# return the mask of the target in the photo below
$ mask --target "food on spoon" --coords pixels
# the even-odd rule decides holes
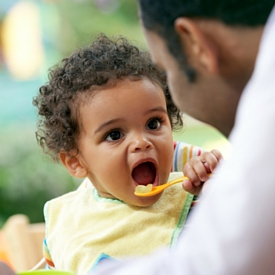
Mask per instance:
[[[151,191],[152,191],[153,185],[151,184],[147,184],[146,186],[144,185],[140,185],[136,186],[135,191],[137,193],[147,193]]]

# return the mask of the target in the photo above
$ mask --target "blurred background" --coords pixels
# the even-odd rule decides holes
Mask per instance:
[[[36,114],[31,99],[37,94],[39,87],[47,81],[47,70],[64,57],[70,54],[77,48],[89,44],[95,36],[102,32],[108,35],[124,35],[139,47],[146,48],[145,41],[138,21],[136,0],[10,0],[6,1],[0,0],[0,7],[0,228],[9,216],[18,213],[26,214],[32,223],[43,221],[43,205],[47,200],[77,188],[80,182],[72,178],[61,165],[53,163],[50,159],[43,154],[35,139],[36,121]],[[188,142],[209,149],[218,148],[226,155],[230,149],[227,140],[213,128],[186,116],[184,120],[185,124],[183,131],[174,133],[174,139]]]

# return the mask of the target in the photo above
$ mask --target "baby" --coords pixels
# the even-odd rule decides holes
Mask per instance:
[[[188,144],[173,141],[172,130],[182,126],[181,114],[172,101],[167,87],[165,74],[152,63],[148,53],[140,50],[122,37],[111,39],[102,34],[90,46],[78,50],[50,71],[48,83],[40,88],[38,96],[34,98],[33,103],[38,109],[40,120],[38,124],[37,141],[53,159],[61,162],[73,177],[86,178],[89,183],[84,187],[47,202],[44,209],[46,228],[44,251],[45,257],[50,268],[69,270],[77,274],[84,274],[90,272],[98,265],[109,259],[120,259],[127,256],[145,255],[163,246],[171,246],[176,242],[185,222],[195,194],[201,189],[201,179],[207,180],[207,174],[214,170],[221,156],[218,151],[204,152],[199,148]],[[170,172],[183,170],[186,162],[186,174],[190,179],[186,185],[186,189],[191,190],[193,194],[186,192],[181,184],[173,185],[161,193],[150,197],[141,197],[133,194],[137,185],[146,185],[150,183],[154,186],[160,185],[182,174]]]

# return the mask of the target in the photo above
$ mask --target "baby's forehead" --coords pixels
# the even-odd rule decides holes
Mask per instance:
[[[114,87],[118,86],[122,83],[127,82],[136,82],[145,79],[149,81],[155,85],[157,85],[162,88],[161,82],[155,79],[153,79],[146,75],[138,75],[140,76],[132,75],[127,75],[122,77],[118,77],[114,76],[109,78],[103,83],[99,85],[100,84],[92,84],[87,88],[76,92],[76,96],[85,100],[100,92],[101,91],[114,88]]]
[[[75,110],[73,110],[73,115],[76,120],[79,120],[79,118],[82,114],[81,113],[85,106],[89,105],[95,101],[97,102],[96,104],[103,106],[104,103],[102,99],[98,101],[98,94],[100,98],[101,95],[107,91],[110,91],[110,94],[107,93],[105,98],[108,102],[110,97],[111,97],[115,94],[119,93],[122,89],[126,89],[132,97],[136,93],[140,93],[140,88],[133,89],[136,83],[140,83],[140,81],[144,83],[150,83],[149,85],[150,87],[154,86],[159,88],[166,97],[165,91],[161,85],[155,81],[154,81],[147,77],[142,77],[130,76],[132,77],[115,78],[108,82],[103,85],[93,85],[87,89],[82,91],[78,91],[75,96],[71,105],[71,108]],[[116,99],[116,105],[118,102]]]
[[[133,88],[135,84],[142,83],[149,83],[150,87],[154,86],[159,88],[165,95],[165,92],[161,84],[147,77],[133,76],[128,76],[121,78],[114,78],[104,84],[100,85],[93,85],[86,89],[81,91],[77,91],[73,100],[73,105],[80,110],[83,106],[91,103],[92,100],[97,100],[97,96],[107,91],[111,91],[109,95],[112,96],[114,93],[118,93],[126,87],[129,92],[132,96],[135,93],[139,93],[141,88],[136,88],[138,89]],[[142,89],[148,89],[143,87]]]

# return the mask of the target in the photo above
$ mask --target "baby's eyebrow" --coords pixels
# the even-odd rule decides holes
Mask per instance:
[[[94,132],[94,134],[98,133],[99,132],[104,128],[117,122],[122,121],[122,119],[113,119],[108,121],[107,121],[101,124]]]
[[[98,133],[99,132],[106,127],[115,123],[123,121],[123,119],[122,118],[118,118],[116,119],[112,119],[105,122],[100,125],[99,126],[94,132],[94,134]],[[159,106],[148,110],[144,113],[145,115],[156,112],[161,112],[167,114],[167,110],[163,107],[161,106]]]
[[[156,107],[149,110],[144,113],[146,114],[156,112],[160,112],[167,113],[167,112],[166,108],[165,108],[161,106],[157,107]]]

